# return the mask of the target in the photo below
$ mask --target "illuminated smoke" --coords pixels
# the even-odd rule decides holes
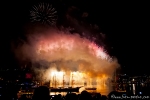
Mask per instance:
[[[107,78],[112,78],[112,76],[115,70],[118,66],[117,60],[116,59],[112,59],[105,51],[103,47],[101,47],[85,38],[81,38],[78,34],[71,34],[68,32],[61,31],[55,30],[48,30],[50,31],[40,32],[36,32],[36,34],[29,35],[28,39],[29,43],[30,44],[25,44],[18,48],[17,49],[18,58],[30,59],[33,62],[39,62],[44,61],[48,62],[47,65],[43,65],[41,69],[37,71],[39,76],[40,74],[40,78],[47,81],[52,80],[55,74],[57,74],[57,83],[58,81],[62,84],[63,74],[64,72],[65,74],[65,80],[66,84],[67,82],[71,84],[70,80],[71,76],[71,73],[74,72],[74,77],[76,84],[82,84],[79,86],[82,86],[86,81],[89,87],[91,83],[95,81],[99,84],[98,87],[101,87],[102,83],[104,86],[104,82],[102,82],[102,80],[106,82]],[[46,69],[45,66],[49,66]],[[76,76],[75,73],[79,73]],[[34,67],[36,69],[37,69],[35,65]]]

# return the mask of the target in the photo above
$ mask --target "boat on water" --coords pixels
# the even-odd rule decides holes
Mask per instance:
[[[62,88],[63,87],[56,88],[50,87],[50,91],[53,92],[79,92],[79,89],[82,87],[76,87],[72,88],[74,87]],[[85,88],[85,90],[96,90],[98,88]]]
[[[98,88],[85,88],[85,90],[96,90]]]
[[[74,87],[62,88],[63,87],[56,88],[50,87],[50,92],[79,92],[79,89],[82,87],[76,87],[72,88]]]

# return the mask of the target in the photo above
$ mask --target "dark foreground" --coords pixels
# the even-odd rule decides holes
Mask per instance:
[[[64,96],[60,94],[56,95],[49,95],[50,93],[49,88],[48,88],[44,86],[39,86],[41,87],[36,88],[33,93],[34,94],[30,94],[30,92],[26,93],[28,94],[15,93],[14,89],[13,88],[9,90],[5,91],[5,93],[3,92],[4,93],[0,95],[0,100],[150,100],[150,91],[146,90],[145,91],[134,94],[132,93],[134,92],[121,92],[113,91],[111,92],[107,95],[102,95],[99,93],[90,93],[86,91],[82,91],[81,94],[78,94],[69,92]]]

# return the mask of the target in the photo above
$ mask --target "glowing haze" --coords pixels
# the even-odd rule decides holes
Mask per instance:
[[[37,71],[41,79],[46,80],[50,80],[51,82],[51,86],[72,86],[84,86],[84,85],[88,87],[97,87],[98,91],[100,91],[105,88],[102,86],[106,86],[108,89],[107,79],[112,77],[115,70],[118,66],[117,60],[116,59],[112,59],[105,51],[102,46],[99,46],[93,42],[85,38],[81,38],[78,34],[71,34],[68,32],[64,31],[52,30],[48,30],[48,31],[37,33],[39,32],[33,32],[36,33],[28,36],[29,44],[23,44],[21,47],[17,48],[17,52],[19,59],[22,55],[22,58],[30,59],[33,62],[39,62],[42,60],[49,62],[48,67],[48,69],[43,67],[39,70],[37,70],[36,66],[34,67]],[[54,80],[58,82],[54,84]]]

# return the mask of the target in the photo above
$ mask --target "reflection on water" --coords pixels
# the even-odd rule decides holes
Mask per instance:
[[[112,91],[114,90],[112,85],[108,86],[106,85],[104,86],[100,86],[102,87],[95,89],[97,90],[85,90],[91,93],[94,93],[92,92],[96,93],[95,92],[100,93],[103,95],[107,95]],[[50,92],[50,95],[59,95],[57,94],[65,95],[68,93],[66,92]],[[86,89],[82,89],[82,90],[81,92],[79,88],[79,92],[71,92],[74,93],[79,94],[84,90]]]
[[[56,95],[60,94],[64,96],[68,93],[66,92],[50,92],[50,95]],[[102,90],[98,93],[101,93],[103,95],[108,95],[110,92],[110,90]],[[73,93],[80,94],[80,92],[71,92]],[[87,92],[91,92],[93,91],[89,91]],[[95,91],[94,90],[94,92],[95,92]],[[96,90],[96,92],[97,92],[97,91]]]
[[[68,93],[66,92],[50,92],[50,95],[56,95],[60,94],[64,96]],[[74,93],[79,94],[79,92],[71,92]]]

